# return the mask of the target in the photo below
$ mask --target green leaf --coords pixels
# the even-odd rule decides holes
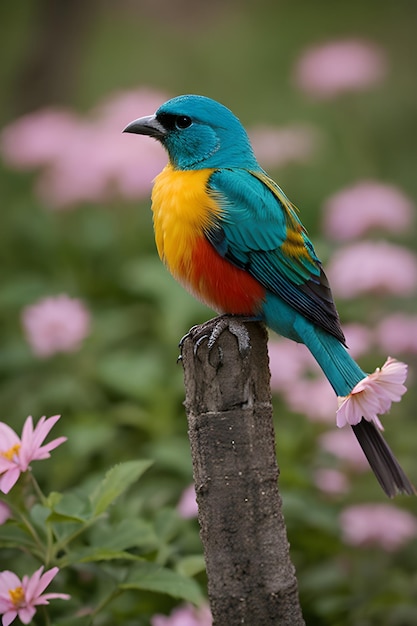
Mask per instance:
[[[46,522],[50,513],[49,508],[40,504],[35,504],[30,511],[29,516],[36,529],[45,535]]]
[[[101,561],[118,560],[122,559],[127,560],[142,560],[143,558],[132,554],[123,550],[114,550],[97,546],[95,547],[87,547],[77,550],[72,551],[61,560],[61,567],[66,566],[71,564],[93,562]]]
[[[204,557],[201,553],[197,555],[192,555],[185,557],[178,562],[176,568],[177,572],[184,576],[190,577],[194,576],[204,571],[206,567]]]
[[[155,518],[155,530],[160,543],[170,543],[178,533],[181,526],[181,521],[176,511],[170,508],[164,508],[159,510]]]
[[[135,589],[158,592],[196,604],[200,604],[204,597],[198,585],[192,578],[188,578],[174,571],[164,568],[154,563],[145,562],[147,563],[139,563],[134,566],[126,582],[119,584],[119,589]]]
[[[92,540],[93,544],[109,550],[122,551],[131,548],[147,548],[150,550],[156,549],[158,545],[158,540],[151,524],[141,519],[125,519],[113,526],[108,526],[104,528],[96,528],[92,534]]]
[[[149,468],[152,463],[150,460],[139,460],[121,463],[115,466],[108,471],[105,477],[91,497],[91,501],[94,515],[97,516],[101,514],[125,491]]]
[[[24,547],[30,549],[34,544],[33,540],[26,530],[18,527],[16,524],[8,523],[0,527],[0,547],[5,548],[18,548],[22,549]]]
[[[48,497],[47,503],[52,512],[50,514],[47,521],[56,522],[76,522],[83,523],[87,521],[91,518],[91,503],[87,498],[83,498],[73,492],[64,494],[53,492]]]

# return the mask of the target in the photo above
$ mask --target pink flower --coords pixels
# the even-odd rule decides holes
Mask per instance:
[[[294,74],[295,83],[301,90],[314,97],[324,99],[330,99],[341,93],[365,89],[377,84],[383,80],[387,72],[387,61],[383,50],[372,42],[358,39],[345,39],[326,43],[309,48],[301,56],[296,64]]]
[[[341,429],[345,424],[356,425],[364,418],[369,421],[373,421],[383,431],[383,427],[377,415],[388,412],[392,402],[398,402],[406,391],[404,383],[407,375],[407,365],[389,357],[381,368],[377,368],[374,373],[363,378],[352,390],[348,396],[338,398],[340,407],[337,411],[337,426]]]
[[[284,392],[287,388],[302,376],[307,367],[311,366],[314,360],[304,346],[283,338],[273,338],[268,343],[269,362],[271,374],[271,386],[273,391],[280,391]]]
[[[323,376],[317,363],[305,346],[290,341],[286,339],[273,339],[268,344],[271,378],[271,387],[273,391],[282,393],[288,405],[292,410],[304,414],[316,421],[327,421],[331,419],[337,406],[335,396],[328,382]]]
[[[199,608],[196,608],[189,604],[185,604],[174,609],[170,616],[159,615],[154,615],[151,619],[151,626],[212,626],[212,618],[210,610],[208,606],[203,606]]]
[[[79,121],[75,114],[65,110],[47,108],[24,116],[8,125],[0,134],[0,150],[4,160],[13,167],[24,170],[42,166],[51,163],[60,158],[65,148],[67,139],[78,131]]]
[[[65,441],[67,437],[60,437],[43,446],[42,443],[60,417],[61,416],[57,415],[49,418],[41,417],[41,418],[34,429],[31,415],[26,420],[23,427],[21,439],[18,436],[7,424],[0,422],[0,491],[7,494],[17,481],[21,473],[27,471],[31,462],[35,460],[42,460],[50,457],[50,451],[54,449]]]
[[[90,331],[90,313],[82,302],[78,299],[63,294],[58,296],[41,299],[36,303],[25,308],[22,314],[22,321],[26,337],[35,355],[41,357],[48,357],[59,352],[73,352],[79,349],[83,341]]]
[[[307,125],[296,124],[281,128],[264,126],[255,127],[248,133],[255,153],[259,161],[265,168],[272,167],[279,167],[294,162],[299,162],[303,163],[309,160],[313,154],[319,142],[319,131]]]
[[[0,572],[0,613],[3,614],[2,622],[3,626],[8,626],[18,617],[23,624],[29,624],[36,612],[36,606],[41,605],[48,605],[50,599],[69,599],[70,595],[61,593],[51,593],[43,594],[44,589],[48,586],[59,571],[59,567],[55,567],[43,573],[43,565],[30,577],[25,575],[21,581],[16,574],[7,570]]]
[[[357,358],[367,352],[370,348],[372,344],[372,333],[366,326],[354,323],[350,324],[347,324],[342,327],[346,338],[346,343],[349,348],[349,351],[353,358]]]
[[[379,324],[376,330],[376,334],[379,344],[384,351],[393,352],[410,352],[417,353],[417,316],[396,313],[388,317]]]
[[[177,506],[177,510],[180,516],[185,519],[197,517],[198,513],[198,507],[197,505],[195,487],[193,483],[184,490],[181,496]]]
[[[384,229],[390,232],[399,233],[406,232],[412,224],[415,209],[410,199],[399,189],[393,186],[380,183],[376,181],[368,180],[342,190],[329,198],[324,206],[325,216],[325,230],[328,235],[339,241],[353,239],[361,236],[373,229]]]
[[[30,114],[12,123],[0,135],[0,150],[5,161],[12,166],[24,169],[42,166],[36,186],[37,193],[48,206],[55,209],[67,209],[80,202],[101,202],[122,195],[130,199],[148,197],[151,187],[151,181],[166,164],[166,155],[157,143],[139,139],[135,141],[122,134],[122,130],[130,120],[145,112],[155,109],[167,99],[166,94],[148,89],[140,89],[114,95],[97,108],[90,117],[80,117],[68,111],[47,109]]]
[[[390,552],[398,549],[404,544],[417,535],[417,519],[411,514],[392,505],[384,504],[363,504],[349,507],[344,510],[339,518],[344,540],[348,545],[359,546],[377,545]]]
[[[345,474],[338,470],[325,468],[322,468],[315,471],[314,476],[314,481],[317,487],[322,491],[330,495],[336,495],[346,493],[349,489],[349,482]]]
[[[334,430],[322,434],[319,438],[319,444],[322,449],[343,461],[346,462],[350,469],[357,471],[362,471],[369,470],[369,464],[351,429],[345,429],[341,430]]]
[[[407,249],[384,242],[373,242],[369,241],[357,243],[339,250],[333,257],[327,268],[327,273],[335,295],[345,298],[351,298],[366,293],[384,293],[398,295],[408,295],[415,292],[417,285],[417,257]]]
[[[328,422],[334,419],[334,413],[337,407],[337,401],[333,390],[326,378],[321,374],[317,377],[310,379],[306,376],[296,381],[290,386],[286,390],[284,395],[287,403],[292,410],[304,415],[314,421],[324,422]]]

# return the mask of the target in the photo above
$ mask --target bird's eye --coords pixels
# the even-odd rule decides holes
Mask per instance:
[[[192,119],[188,116],[182,115],[184,116],[177,116],[175,120],[175,124],[178,129],[185,129],[192,125]]]

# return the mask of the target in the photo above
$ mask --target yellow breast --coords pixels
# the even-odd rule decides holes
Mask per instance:
[[[197,242],[203,235],[204,229],[212,226],[214,217],[220,213],[220,209],[214,198],[208,195],[207,190],[208,178],[214,173],[212,169],[191,170],[187,171],[173,169],[171,165],[167,165],[155,180],[152,196],[152,205],[156,243],[159,256],[168,267],[173,275],[181,281],[186,281],[190,266],[192,253]]]

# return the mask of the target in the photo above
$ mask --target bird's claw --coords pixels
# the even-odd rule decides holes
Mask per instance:
[[[207,340],[208,344],[208,352],[210,354],[222,333],[227,329],[237,338],[239,352],[243,358],[247,356],[251,348],[249,333],[243,323],[243,321],[251,321],[247,317],[239,316],[224,315],[216,318],[216,322],[213,328],[208,331],[207,326],[208,324],[212,325],[213,320],[199,326],[193,326],[187,334],[183,336],[178,345],[182,351],[184,343],[187,338],[191,338],[194,344],[193,350],[195,356],[203,342]],[[221,347],[217,346],[219,354],[219,362],[222,363],[223,359],[223,351]],[[177,360],[180,361],[182,358],[181,353]]]

